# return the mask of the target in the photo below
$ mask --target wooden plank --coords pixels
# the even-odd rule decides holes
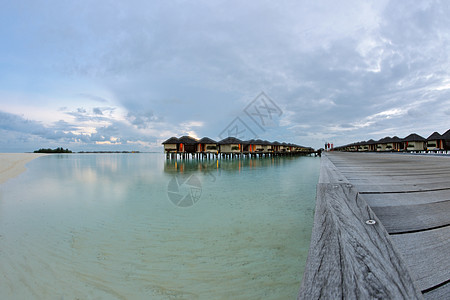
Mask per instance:
[[[450,174],[443,173],[437,174],[425,174],[421,173],[403,174],[397,174],[393,175],[388,172],[383,173],[375,173],[371,174],[355,172],[347,172],[341,171],[342,174],[350,179],[350,178],[373,179],[380,179],[389,178],[393,180],[398,180],[415,178],[430,179],[438,179],[439,181],[444,178],[444,182],[448,182],[450,185]]]
[[[336,299],[340,298],[357,299],[422,299],[415,286],[404,263],[394,248],[388,234],[375,215],[363,199],[358,195],[357,190],[349,183],[319,183],[317,189],[316,210],[309,254],[299,295],[299,299]],[[365,220],[374,219],[377,223],[373,225],[366,225]]]
[[[360,154],[333,154],[329,155],[329,159],[341,173],[360,191],[360,195],[369,203],[382,222],[390,232],[395,247],[402,255],[416,283],[425,294],[427,299],[447,299],[450,292],[449,282],[450,232],[448,224],[450,221],[449,207],[450,193],[450,157],[433,157],[408,155]]]
[[[446,190],[427,191],[411,192],[405,192],[383,193],[370,193],[372,194],[361,193],[366,201],[371,207],[373,210],[375,207],[388,206],[414,205],[432,203],[441,202],[450,200],[450,189]],[[360,188],[358,185],[358,190]]]
[[[442,172],[439,174],[429,174],[419,173],[402,174],[398,174],[387,172],[383,173],[379,172],[370,174],[368,173],[352,172],[340,170],[343,175],[350,179],[351,178],[384,178],[389,177],[395,180],[399,180],[403,178],[418,178],[416,177],[431,179],[445,179],[446,182],[450,183],[450,173]]]
[[[426,290],[438,285],[449,280],[450,274],[450,261],[449,257],[450,241],[450,226],[442,228],[423,232],[395,235],[391,236],[396,248],[401,254],[411,272],[412,276],[420,290]]]
[[[412,205],[391,206],[379,207],[371,207],[386,229],[390,234],[395,233],[400,233],[424,230],[450,225],[449,213],[450,211],[450,200],[441,202]]]
[[[424,299],[429,300],[447,300],[449,299],[450,291],[450,282],[447,282],[447,283],[437,288],[424,293],[423,292]]]
[[[326,183],[335,182],[348,183],[348,181],[334,165],[325,154],[321,158],[321,163],[319,179],[319,183]]]
[[[387,235],[394,253],[401,253],[398,261],[410,271],[403,272],[413,278],[415,286],[419,287],[426,299],[447,299],[450,292],[450,249],[450,182],[450,157],[436,157],[409,155],[381,154],[327,153],[328,162],[326,168],[331,168],[318,188],[315,220],[309,258],[301,291],[304,291],[304,285],[310,286],[317,282],[316,293],[306,294],[303,298],[316,298],[318,290],[319,297],[330,298],[346,297],[351,298],[412,298],[408,296],[374,296],[359,286],[365,286],[366,282],[358,280],[358,275],[361,271],[356,263],[345,255],[352,252],[352,242],[348,236],[354,234],[360,238],[352,220],[361,214],[357,208],[347,206],[348,199],[340,203],[335,197],[347,199],[351,192],[344,192],[320,192],[319,187],[327,182],[337,189],[352,186],[333,183],[333,177],[346,178],[354,186],[356,203],[363,202],[372,206],[371,214],[376,214],[392,235]],[[353,276],[355,288],[358,292],[352,292],[346,285],[346,276]],[[380,248],[379,243],[376,239],[371,247]],[[373,258],[373,253],[367,252],[367,257]],[[319,197],[330,198],[320,201]],[[334,266],[334,271],[330,269],[330,265]],[[328,284],[329,277],[333,278]],[[322,241],[329,239],[329,243]],[[366,291],[361,294],[360,290]]]
[[[389,193],[401,193],[421,191],[443,191],[450,195],[450,186],[448,182],[442,182],[438,183],[420,183],[406,186],[403,184],[397,184],[393,183],[384,185],[372,184],[358,184],[358,189],[362,194]]]
[[[406,178],[387,178],[389,177],[383,178],[369,178],[371,177],[364,178],[358,177],[352,178],[348,176],[347,178],[349,182],[359,185],[378,184],[378,185],[393,184],[414,185],[423,184],[440,183],[449,187],[450,183],[448,179],[442,178],[431,179],[416,177]],[[405,188],[409,188],[406,185]]]

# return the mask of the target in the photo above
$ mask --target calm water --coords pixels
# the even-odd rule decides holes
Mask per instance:
[[[28,164],[28,171],[0,186],[0,299],[259,299],[294,299],[297,294],[307,255],[312,224],[315,194],[320,162],[318,158],[309,157],[197,162],[166,161],[162,154],[138,154],[96,155],[85,154],[81,155],[57,155],[41,157]]]

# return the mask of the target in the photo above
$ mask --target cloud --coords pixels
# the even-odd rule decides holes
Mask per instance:
[[[67,115],[74,117],[77,122],[82,123],[91,121],[92,122],[106,122],[112,119],[113,117],[112,115],[116,108],[110,107],[95,107],[89,110],[81,107],[74,110],[66,110],[68,109],[63,110],[59,109]]]
[[[140,129],[144,129],[149,127],[156,122],[162,121],[150,111],[146,111],[148,112],[129,112],[127,115],[127,120],[133,125]]]
[[[32,134],[41,132],[45,131],[45,128],[40,122],[26,119],[20,116],[0,111],[0,129],[16,132],[23,133],[32,133]]]
[[[106,99],[102,97],[85,93],[79,93],[76,95],[90,100],[91,100],[102,103],[107,103],[110,102]]]
[[[80,132],[80,126],[69,123],[63,120],[54,123],[49,126],[45,126],[36,121],[26,119],[20,116],[0,111],[0,130],[6,132],[14,132],[14,135],[9,134],[8,136],[15,139],[19,139],[23,142],[39,138],[38,139],[41,147],[43,143],[57,144],[62,143],[71,144],[78,148],[83,149],[87,146],[104,145],[131,145],[155,141],[154,137],[149,139],[146,135],[132,129],[125,123],[117,121],[111,120],[110,125],[96,127],[93,132],[89,133],[85,132]],[[82,113],[86,110],[80,109],[80,112]]]
[[[103,115],[103,113],[101,109],[97,107],[95,108],[93,108],[93,113],[96,115]]]
[[[11,3],[0,13],[2,40],[5,49],[0,52],[6,63],[0,74],[9,83],[0,85],[0,90],[25,89],[31,94],[51,94],[49,102],[58,103],[54,109],[66,114],[62,123],[50,123],[38,118],[34,122],[20,117],[9,130],[28,132],[32,127],[43,132],[62,132],[63,138],[91,143],[101,142],[118,144],[155,145],[156,141],[170,135],[195,134],[214,137],[250,103],[261,91],[265,91],[284,111],[278,128],[262,132],[260,137],[266,139],[282,139],[307,145],[323,146],[323,139],[332,139],[336,145],[390,133],[400,135],[413,131],[446,130],[450,100],[450,30],[450,6],[438,1],[412,4],[395,1],[348,1],[344,3],[320,0],[319,4],[305,1],[261,2],[154,2],[136,1],[116,3],[100,0],[95,6],[82,2],[54,6],[53,10],[29,1],[30,13],[25,13],[18,4]],[[0,99],[0,109],[10,112],[11,101]],[[69,92],[63,93],[67,83],[74,86]],[[26,18],[26,23],[17,21]]]

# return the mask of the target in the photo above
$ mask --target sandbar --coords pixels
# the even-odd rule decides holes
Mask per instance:
[[[17,176],[26,170],[25,165],[32,160],[41,156],[47,155],[48,154],[36,153],[0,153],[0,185],[8,180]]]

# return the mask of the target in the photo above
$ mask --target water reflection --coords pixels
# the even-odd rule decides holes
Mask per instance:
[[[166,161],[163,154],[80,154],[42,157],[30,163],[27,172],[3,185],[0,197],[0,238],[2,245],[0,259],[0,274],[4,275],[0,283],[0,299],[30,299],[42,294],[44,298],[150,299],[209,299],[213,297],[221,299],[290,299],[296,297],[309,246],[309,237],[313,220],[314,199],[320,161],[313,158],[266,158],[258,159]],[[191,191],[191,202],[201,201],[192,209],[180,209],[171,203],[170,192],[184,195]],[[222,171],[223,177],[213,183],[206,178],[208,171],[216,177]],[[171,187],[170,182],[175,176],[176,180],[176,187]],[[190,181],[194,176],[198,176],[201,183]],[[181,200],[176,201],[177,205],[189,205]]]
[[[165,160],[164,168],[164,172],[172,175],[185,173],[189,174],[194,173],[203,173],[207,174],[213,172],[211,171],[218,172],[240,172],[245,169],[263,169],[269,167],[286,165],[293,160],[299,159],[299,157],[265,157],[263,158],[254,158],[232,159],[208,159],[200,160],[202,159],[168,160],[170,159]]]

